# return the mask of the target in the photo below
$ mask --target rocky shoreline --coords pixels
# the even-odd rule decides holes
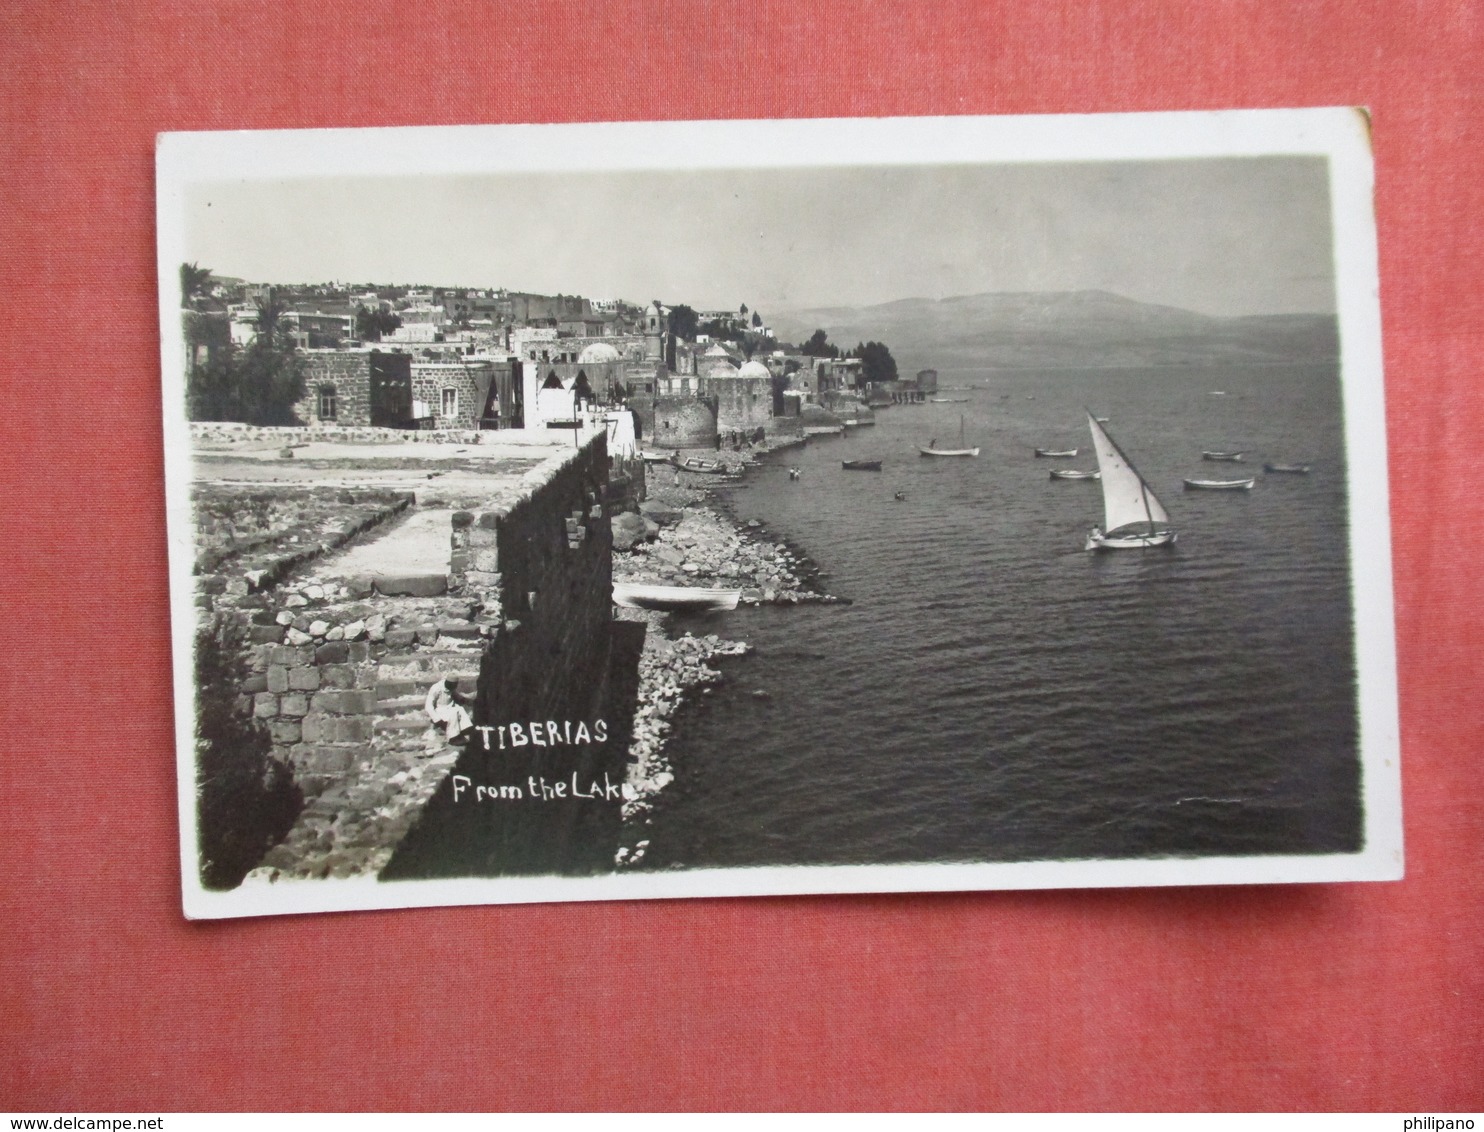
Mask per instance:
[[[805,555],[774,539],[756,519],[741,525],[725,515],[706,489],[720,478],[659,465],[651,468],[647,496],[638,513],[615,521],[614,581],[733,588],[741,591],[739,605],[788,604],[840,601],[816,586],[817,571]],[[673,782],[676,775],[665,749],[674,714],[692,696],[706,693],[723,676],[714,661],[747,653],[748,643],[686,631],[672,637],[673,616],[655,611],[618,609],[619,619],[645,622],[649,626],[640,660],[639,683],[623,808],[625,838],[614,859],[619,867],[631,866],[643,859],[649,841],[643,836],[655,796]],[[799,441],[791,441],[746,452],[720,452],[718,456],[735,476],[754,463],[757,455]]]

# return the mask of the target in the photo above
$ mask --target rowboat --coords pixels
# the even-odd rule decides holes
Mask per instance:
[[[1245,455],[1245,451],[1222,452],[1218,451],[1202,451],[1202,458],[1209,461],[1232,462],[1243,462]]]
[[[1305,464],[1282,464],[1264,463],[1264,472],[1269,473],[1308,474],[1311,470],[1311,465]]]
[[[1168,514],[1147,483],[1099,422],[1088,412],[1088,420],[1098,461],[1105,512],[1105,527],[1102,531],[1095,527],[1087,538],[1085,550],[1144,548],[1174,544],[1177,536],[1170,523]]]
[[[1054,479],[1081,480],[1099,480],[1101,474],[1097,471],[1088,471],[1069,469],[1052,469],[1049,474],[1049,478]]]
[[[844,460],[841,467],[846,470],[881,471],[882,465],[882,460]]]
[[[1249,477],[1244,479],[1220,480],[1198,479],[1184,479],[1184,485],[1187,490],[1197,489],[1202,490],[1251,490],[1255,483],[1255,477]]]
[[[730,469],[725,463],[718,461],[706,461],[695,457],[691,457],[675,463],[675,466],[685,471],[700,474],[730,474]]]
[[[613,599],[615,604],[622,607],[664,611],[707,611],[736,609],[741,590],[614,582]]]
[[[1055,450],[1037,447],[1034,451],[1036,457],[1063,458],[1067,458],[1076,457],[1079,450],[1075,448],[1067,450]]]

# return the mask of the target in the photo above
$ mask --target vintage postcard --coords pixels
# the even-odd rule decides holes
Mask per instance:
[[[1362,110],[1340,109],[1062,117],[624,124],[162,135],[158,152],[158,227],[184,910],[191,918],[496,902],[801,893],[1384,880],[1403,872],[1386,453],[1369,124]]]

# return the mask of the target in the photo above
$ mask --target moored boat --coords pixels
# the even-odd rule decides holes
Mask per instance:
[[[1098,461],[1105,513],[1105,527],[1101,530],[1095,527],[1087,538],[1085,550],[1145,548],[1173,544],[1177,536],[1170,523],[1168,514],[1147,483],[1107,432],[1089,412],[1088,420]]]
[[[964,446],[964,420],[961,415],[960,426],[959,447],[954,449],[940,449],[936,447],[936,440],[932,441],[928,447],[919,446],[919,451],[922,456],[929,457],[977,457],[981,449],[977,446]]]
[[[1251,490],[1255,483],[1255,477],[1227,480],[1193,479],[1188,478],[1183,481],[1187,490],[1197,489],[1202,490]]]
[[[1035,457],[1064,458],[1072,458],[1077,456],[1079,449],[1075,448],[1064,450],[1056,450],[1038,447],[1034,449]]]
[[[846,470],[881,471],[883,461],[879,460],[842,460],[842,468]]]
[[[661,611],[703,611],[736,609],[741,590],[615,582],[613,586],[613,599],[615,604],[627,608],[638,608]]]
[[[1242,462],[1245,457],[1245,451],[1202,451],[1202,458],[1207,461],[1230,462]]]
[[[1308,474],[1311,470],[1311,465],[1305,464],[1287,464],[1265,463],[1263,467],[1265,473],[1292,474]]]
[[[1049,474],[1049,478],[1054,479],[1081,480],[1100,480],[1100,473],[1096,471],[1089,471],[1069,469],[1052,469]]]

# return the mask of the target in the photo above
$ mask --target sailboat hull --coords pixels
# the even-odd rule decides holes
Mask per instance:
[[[1084,547],[1087,551],[1122,549],[1138,549],[1172,545],[1176,542],[1177,534],[1172,529],[1149,534],[1108,536],[1100,534],[1090,534]]]

